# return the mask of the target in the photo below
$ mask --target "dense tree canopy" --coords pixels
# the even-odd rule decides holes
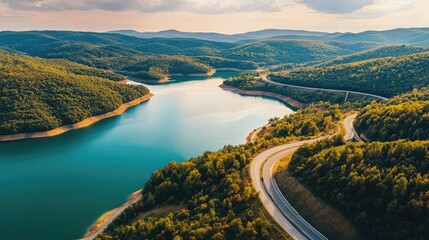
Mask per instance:
[[[352,143],[336,147],[333,143],[326,141],[311,145],[304,146],[295,153],[289,166],[289,171],[318,195],[340,210],[356,224],[369,239],[425,239],[429,234],[429,218],[428,214],[429,206],[429,141],[419,141],[413,142],[401,140],[396,142]]]
[[[224,51],[221,55],[226,58],[251,61],[268,65],[274,64],[291,63],[299,63],[318,62],[328,60],[338,56],[357,52],[375,47],[376,45],[368,43],[350,43],[330,41],[295,40],[283,39],[267,39],[238,46]]]
[[[386,97],[390,97],[413,90],[413,88],[429,87],[429,52],[422,53],[395,58],[387,58],[377,59],[333,66],[325,68],[306,68],[282,74],[273,74],[269,77],[278,82],[303,86],[326,88],[352,90],[381,95]]]
[[[223,82],[225,85],[232,86],[243,90],[256,91],[262,91],[275,93],[283,95],[305,104],[313,103],[321,101],[327,101],[334,104],[340,104],[344,103],[346,94],[344,93],[336,93],[293,88],[292,87],[282,86],[271,84],[260,80],[257,73],[243,73],[238,76],[230,78]],[[362,105],[368,103],[375,98],[367,97],[363,97],[359,95],[349,94],[348,98],[348,102],[351,102],[355,105]]]
[[[199,56],[194,58],[198,60],[198,61],[213,67],[216,68],[235,68],[245,70],[253,70],[258,68],[258,64],[254,62],[248,61],[243,60],[243,61],[228,59],[220,57],[207,56],[201,57],[203,56]]]
[[[184,56],[164,56],[162,57],[150,57],[145,60],[139,62],[135,64],[126,67],[122,70],[129,71],[131,76],[139,78],[139,75],[140,74],[145,73],[154,79],[161,77],[162,78],[166,76],[166,74],[184,74],[201,73],[205,73],[209,72],[212,68],[205,64],[197,62],[193,58]],[[140,77],[141,79],[145,80],[145,77]]]
[[[342,56],[326,62],[318,64],[317,67],[324,67],[361,61],[379,58],[392,57],[396,57],[429,51],[427,48],[420,47],[407,45],[394,45],[392,46],[384,46],[379,48],[367,50],[362,52],[355,53],[350,55]]]
[[[105,71],[70,62],[65,60],[50,60],[35,58],[19,55],[12,55],[0,52],[0,134],[8,134],[49,130],[60,126],[79,122],[89,117],[114,110],[124,103],[135,99],[148,93],[148,89],[142,86],[134,86],[116,83],[111,80],[123,79],[122,76]]]
[[[255,63],[247,61],[225,59],[220,57],[210,58],[206,56],[219,55],[221,51],[237,45],[231,43],[213,42],[195,39],[143,39],[116,34],[55,31],[30,31],[28,32],[0,32],[0,47],[8,51],[19,51],[32,56],[47,58],[61,58],[94,67],[122,72],[127,71],[126,75],[134,77],[138,80],[159,80],[165,78],[167,74],[175,74],[204,73],[215,67],[228,67],[248,69],[255,68]]]
[[[421,91],[416,90],[410,93],[395,98],[385,103],[374,103],[364,108],[361,112],[356,120],[355,127],[369,139],[376,141],[389,141],[401,139],[420,140],[429,140],[429,90],[426,89]]]

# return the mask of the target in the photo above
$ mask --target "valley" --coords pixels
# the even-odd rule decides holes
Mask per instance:
[[[429,32],[427,28],[405,28],[382,31],[367,31],[356,33],[327,33],[322,31],[264,30],[240,34],[190,33],[172,30],[159,32],[111,31],[106,33],[67,31],[1,31],[0,38],[0,184],[3,195],[0,199],[0,239],[76,239],[87,235],[91,239],[349,239],[424,239],[428,234],[429,152],[428,148],[429,100]],[[334,216],[332,221],[323,221],[322,216]],[[306,202],[318,202],[306,209]],[[26,231],[22,231],[24,218]]]

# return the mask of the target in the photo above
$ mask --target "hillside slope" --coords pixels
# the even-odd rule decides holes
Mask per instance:
[[[124,103],[140,97],[148,93],[148,89],[142,86],[134,86],[117,83],[111,80],[121,80],[122,76],[101,70],[70,62],[66,60],[48,60],[0,52],[0,135],[50,130],[65,125],[79,122],[89,117],[112,111]]]
[[[316,67],[324,67],[355,62],[361,61],[378,58],[393,57],[399,57],[401,56],[424,52],[429,50],[429,49],[425,48],[406,45],[395,45],[393,46],[386,46],[374,49],[367,50],[362,52],[360,52],[353,54],[339,57],[329,61],[316,65]]]
[[[272,80],[282,83],[302,86],[324,88],[349,90],[375,94],[387,97],[391,97],[418,88],[429,87],[429,52],[427,52],[395,58],[388,58],[376,59],[322,68],[305,68],[283,74],[270,74]]]
[[[367,31],[359,33],[347,33],[336,36],[336,40],[342,41],[346,41],[359,42],[364,41],[377,42],[385,44],[409,44],[417,46],[429,47],[429,28],[400,28],[383,31]]]
[[[207,58],[211,56],[218,55],[223,51],[237,45],[236,44],[206,41],[195,39],[144,39],[116,34],[81,32],[53,31],[29,31],[27,32],[0,32],[0,48],[10,52],[21,52],[33,56],[52,59],[61,58],[94,67],[118,71],[129,71],[135,69],[127,75],[136,77],[140,80],[160,80],[165,78],[167,74],[208,73],[213,67],[222,66],[232,68],[256,68],[256,64],[248,61],[234,60],[219,58]],[[148,62],[152,66],[147,66]],[[148,71],[153,67],[152,71]]]
[[[337,57],[337,56],[349,54],[373,48],[378,45],[370,43],[350,43],[330,41],[293,40],[283,39],[268,39],[241,45],[221,52],[222,57],[238,60],[247,60],[268,65],[286,63],[304,63],[325,61]]]
[[[392,99],[385,103],[373,103],[363,109],[357,118],[355,124],[356,129],[370,139],[374,141],[392,141],[400,139],[419,140],[429,140],[429,89],[425,89],[421,91],[414,91]]]
[[[293,176],[310,189],[318,196],[342,212],[355,224],[366,239],[423,239],[429,235],[428,207],[429,177],[427,160],[429,156],[429,141],[410,142],[401,140],[392,142],[356,143],[350,143],[337,147],[329,148],[331,144],[321,143],[302,147],[295,153],[289,166],[289,170]]]

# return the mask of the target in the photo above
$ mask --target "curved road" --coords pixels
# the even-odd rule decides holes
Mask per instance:
[[[322,88],[308,87],[301,86],[288,84],[281,83],[273,81],[269,79],[267,74],[265,74],[260,76],[263,81],[273,84],[277,85],[290,87],[295,88],[311,90],[316,90],[332,92],[351,93],[360,95],[372,97],[384,100],[388,100],[388,98],[377,95],[354,91],[345,90],[331,89]]]
[[[250,173],[253,185],[258,193],[262,203],[268,212],[289,235],[295,239],[328,239],[319,232],[301,217],[298,213],[285,198],[278,187],[274,177],[273,169],[277,161],[294,152],[301,146],[307,143],[313,143],[317,141],[331,136],[327,135],[316,139],[306,140],[278,146],[267,150],[257,155],[252,162],[250,168]],[[356,116],[356,113],[346,118],[343,122],[346,131],[345,140],[349,141],[355,138],[355,132],[352,124]]]

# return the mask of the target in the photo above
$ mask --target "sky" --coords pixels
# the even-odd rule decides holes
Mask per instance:
[[[0,0],[0,30],[61,30],[94,31],[100,32],[112,30],[129,29],[140,31],[157,31],[171,29],[194,32],[205,32],[238,33],[264,29],[294,29],[333,32],[358,32],[368,30],[381,30],[405,27],[429,27],[429,0]]]

